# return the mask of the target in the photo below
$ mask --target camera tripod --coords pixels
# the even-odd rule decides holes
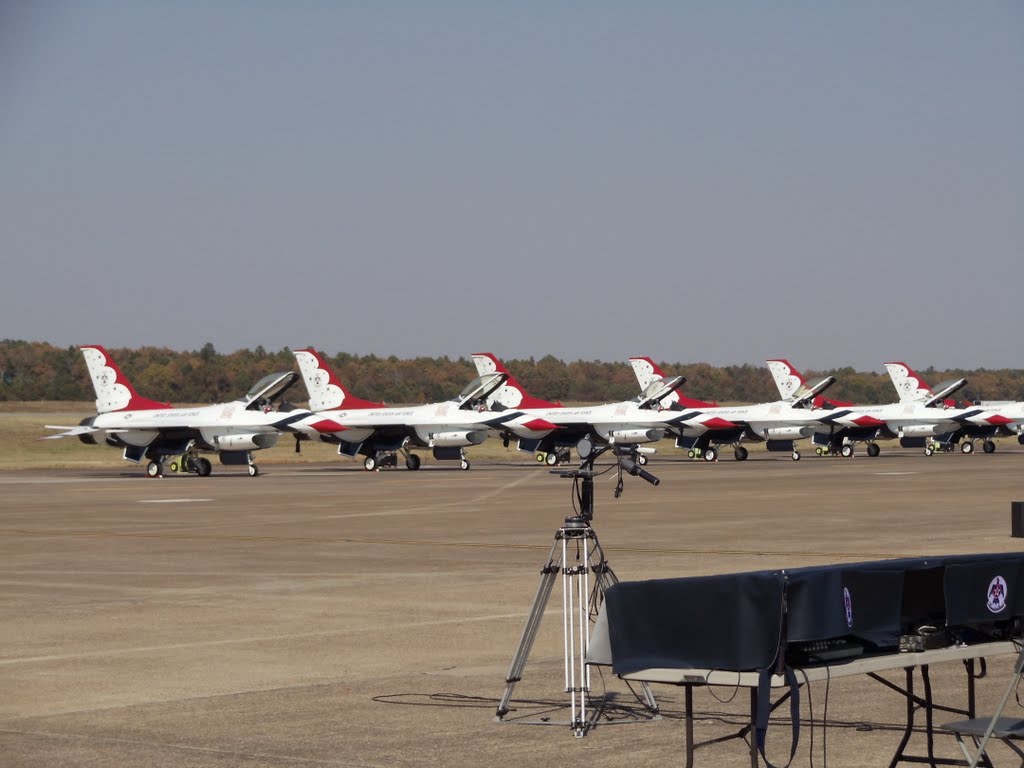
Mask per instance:
[[[564,689],[570,700],[570,725],[576,737],[583,737],[600,712],[600,708],[590,707],[591,676],[587,658],[591,636],[591,627],[604,601],[605,590],[619,581],[606,558],[593,526],[593,487],[595,458],[612,449],[617,459],[616,468],[618,475],[615,498],[622,494],[623,471],[657,485],[659,480],[639,467],[635,448],[625,450],[610,446],[594,449],[581,442],[579,449],[582,460],[579,470],[553,472],[574,481],[575,501],[578,505],[577,514],[565,518],[564,525],[557,530],[546,563],[541,570],[541,580],[516,651],[505,679],[506,687],[496,711],[496,721],[505,721],[515,686],[520,681],[558,575],[562,577],[562,612],[564,667]],[[658,717],[658,706],[647,683],[640,683],[641,694],[634,693],[653,719]]]

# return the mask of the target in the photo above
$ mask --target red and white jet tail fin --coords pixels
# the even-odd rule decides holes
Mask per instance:
[[[812,384],[808,385],[802,374],[786,359],[776,359],[765,361],[772,375],[780,395],[780,399],[798,408],[811,402],[816,408],[827,404],[840,405],[838,401],[827,401],[819,395],[837,381],[834,377],[828,376]]]
[[[889,362],[884,365],[898,394],[900,402],[907,403],[925,402],[933,397],[932,389],[922,380],[920,376],[905,363],[901,362]]]
[[[123,374],[104,347],[97,345],[79,347],[84,357],[96,394],[96,407],[98,413],[131,410],[147,410],[172,408],[170,404],[157,402],[139,396],[130,382]]]
[[[797,399],[807,389],[805,380],[801,373],[795,369],[787,359],[775,359],[765,361],[772,375],[781,399],[785,401],[791,401]]]
[[[629,361],[639,384],[642,393],[647,393],[650,386],[656,381],[664,380],[668,378],[662,369],[649,357],[630,357]],[[682,404],[683,397],[677,387],[661,398],[661,406],[670,407],[674,404]]]
[[[309,410],[316,412],[321,411],[349,409],[363,409],[383,407],[382,403],[364,400],[349,393],[319,353],[312,348],[293,351],[309,395]]]
[[[965,386],[967,382],[966,378],[955,379],[942,382],[933,389],[924,382],[919,375],[902,362],[891,362],[884,364],[887,370],[900,398],[900,402],[909,403],[922,403],[927,406],[934,406],[941,403],[950,406],[955,406],[955,401],[948,397]]]
[[[479,376],[497,372],[506,374],[507,378],[504,384],[490,396],[491,401],[499,403],[507,408],[529,408],[533,409],[562,407],[561,404],[536,398],[527,393],[523,387],[508,371],[499,359],[491,353],[473,353],[472,358]]]
[[[640,386],[641,390],[645,390],[654,380],[665,378],[665,374],[655,362],[650,357],[630,357],[629,361]]]
[[[649,357],[631,357],[629,360],[642,392],[646,392],[652,383],[656,381],[667,381],[671,378]],[[661,399],[662,407],[701,408],[717,407],[717,403],[703,401],[687,397],[677,387]]]

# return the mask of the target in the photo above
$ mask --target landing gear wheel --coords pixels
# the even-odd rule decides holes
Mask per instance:
[[[637,455],[637,463],[641,466],[645,466],[648,462],[648,458],[642,454]]]
[[[851,458],[854,454],[854,449],[852,445],[848,444],[844,444],[840,450],[841,456],[845,458]]]
[[[410,453],[406,458],[406,466],[408,470],[414,471],[419,470],[421,465],[421,461],[420,457],[416,454]]]
[[[210,475],[212,471],[212,464],[207,458],[201,458],[197,460],[196,474],[201,477],[206,477]]]
[[[984,453],[989,454],[994,453],[996,449],[996,445],[992,440],[987,440],[983,442],[983,449]]]
[[[378,461],[376,457],[372,456],[368,456],[364,461],[364,469],[367,471],[373,471],[378,468]]]
[[[745,461],[748,457],[748,450],[743,446],[736,446],[734,450],[734,456],[736,461]]]
[[[880,453],[880,448],[877,443],[869,443],[867,446],[867,455],[870,457],[877,457]]]
[[[973,453],[974,449],[974,444],[969,441],[961,443],[961,452],[964,454],[969,454]]]
[[[259,475],[259,470],[256,464],[250,464],[248,467],[248,473],[250,477],[255,477]]]
[[[794,450],[791,457],[793,461],[799,461],[801,457],[801,455],[798,451]]]
[[[153,478],[162,476],[163,470],[161,463],[157,461],[152,461],[147,465],[146,472],[149,477]]]
[[[706,462],[713,462],[717,460],[717,449],[710,447],[703,452],[703,457]]]
[[[462,459],[460,466],[462,470],[469,470],[471,466],[471,463],[466,459]]]
[[[546,454],[545,461],[547,465],[552,467],[557,465],[559,460],[558,454],[553,451]]]
[[[926,447],[924,452],[926,456],[932,456],[934,453],[934,448],[931,446],[927,446],[929,447]]]

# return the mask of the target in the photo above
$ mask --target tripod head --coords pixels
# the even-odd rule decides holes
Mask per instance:
[[[593,481],[594,477],[607,471],[595,472],[594,465],[597,458],[610,451],[616,458],[615,470],[618,476],[613,497],[618,498],[622,495],[624,485],[623,472],[642,479],[655,486],[659,485],[660,479],[641,468],[640,454],[636,445],[621,445],[607,444],[596,447],[589,437],[585,437],[578,442],[577,450],[582,460],[578,469],[569,471],[555,470],[551,472],[565,478],[574,479],[575,500],[578,504],[578,514],[566,519],[567,525],[588,527],[593,519]]]

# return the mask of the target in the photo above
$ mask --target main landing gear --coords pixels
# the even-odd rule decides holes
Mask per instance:
[[[393,452],[382,452],[375,455],[366,457],[364,461],[364,469],[367,471],[373,471],[384,468],[392,468],[397,467],[397,454]]]
[[[996,450],[996,446],[994,442],[990,440],[984,440],[982,443],[982,448],[985,454],[990,454]],[[966,441],[961,444],[961,452],[964,454],[970,454],[974,452],[974,441]]]

